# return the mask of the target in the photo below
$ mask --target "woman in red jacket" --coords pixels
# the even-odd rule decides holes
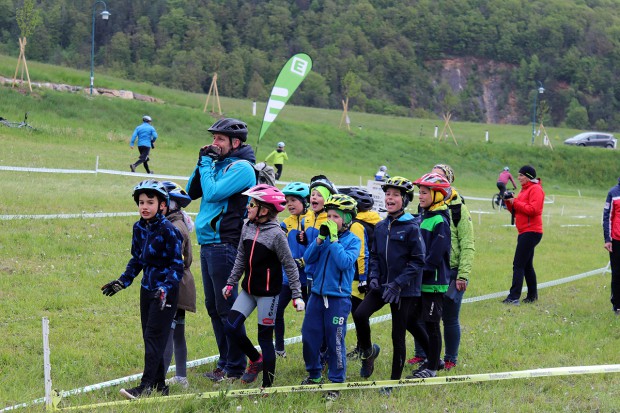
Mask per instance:
[[[540,179],[536,178],[536,171],[531,165],[525,165],[519,169],[518,179],[522,188],[517,197],[505,200],[508,211],[514,215],[518,236],[517,244],[513,262],[513,279],[509,294],[503,302],[507,304],[519,305],[524,277],[528,288],[527,295],[522,303],[532,303],[538,299],[536,274],[533,266],[534,250],[541,240],[543,234],[542,215],[545,196]]]

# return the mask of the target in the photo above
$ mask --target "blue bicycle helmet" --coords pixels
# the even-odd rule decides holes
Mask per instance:
[[[137,205],[139,204],[139,197],[141,193],[151,194],[157,196],[161,200],[165,200],[167,206],[169,202],[170,197],[165,187],[161,182],[154,180],[146,180],[142,181],[134,187],[132,195]]]
[[[185,208],[191,203],[191,199],[184,189],[180,186],[174,182],[170,181],[163,181],[162,183],[169,195],[170,199],[176,202],[180,208]]]

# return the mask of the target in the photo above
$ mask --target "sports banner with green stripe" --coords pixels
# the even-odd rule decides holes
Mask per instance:
[[[299,53],[290,58],[281,70],[275,82],[268,102],[265,111],[258,139],[258,143],[271,125],[275,120],[277,116],[292,95],[311,70],[312,66],[312,59],[307,54]]]

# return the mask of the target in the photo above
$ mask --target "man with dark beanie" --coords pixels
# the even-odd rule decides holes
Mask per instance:
[[[505,200],[508,211],[515,217],[515,223],[519,235],[513,262],[513,279],[509,294],[502,302],[506,304],[519,305],[524,277],[528,288],[527,295],[522,303],[532,303],[538,299],[536,274],[533,266],[534,250],[542,238],[543,232],[542,215],[545,196],[540,179],[536,176],[536,171],[531,165],[525,165],[519,169],[518,180],[521,186],[521,192],[514,198]]]

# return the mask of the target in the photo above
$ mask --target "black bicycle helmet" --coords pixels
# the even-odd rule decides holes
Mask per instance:
[[[334,185],[326,176],[322,175],[318,175],[311,178],[309,187],[311,194],[313,189],[317,186],[322,186],[328,189],[331,194],[336,194],[339,192],[338,191]]]
[[[248,132],[246,123],[234,118],[222,118],[215,122],[215,123],[207,130],[213,134],[217,133],[225,135],[231,138],[236,138],[244,142],[247,140],[247,134]]]
[[[344,188],[339,188],[339,193],[347,195],[353,198],[357,203],[357,207],[359,211],[367,211],[371,210],[374,205],[374,200],[372,196],[366,189],[357,187],[346,187]]]
[[[179,207],[184,208],[188,206],[191,202],[191,198],[189,196],[183,188],[174,182],[170,181],[163,181],[162,183],[167,191],[171,200],[175,201]]]
[[[161,182],[154,180],[146,180],[142,181],[134,187],[132,195],[137,205],[139,204],[139,196],[143,193],[156,195],[160,199],[164,199],[167,205],[169,205],[169,196],[168,192],[165,187]]]

